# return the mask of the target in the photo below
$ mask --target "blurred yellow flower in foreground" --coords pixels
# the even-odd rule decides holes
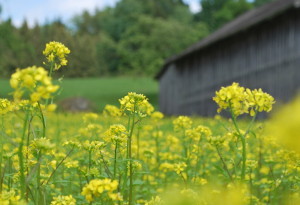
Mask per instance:
[[[56,92],[59,88],[58,84],[53,86],[51,77],[48,76],[48,72],[42,67],[31,66],[33,67],[28,67],[24,69],[17,69],[15,73],[13,73],[10,80],[10,84],[13,89],[14,89],[14,94],[13,92],[14,99],[18,101],[22,99],[22,97],[27,95],[28,94],[32,103],[38,102],[42,99],[47,99],[52,98],[52,94]]]
[[[300,153],[300,97],[299,97],[293,101],[289,104],[283,107],[273,115],[268,125],[268,129],[269,133],[278,139],[279,144],[281,144],[286,147],[299,153]]]

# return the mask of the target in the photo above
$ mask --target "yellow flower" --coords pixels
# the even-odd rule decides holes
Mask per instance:
[[[151,200],[146,202],[145,205],[161,205],[165,204],[162,199],[158,196],[154,197],[152,197]]]
[[[87,124],[87,126],[83,128],[80,128],[78,132],[79,132],[81,136],[87,137],[92,138],[90,137],[94,137],[101,133],[102,129],[102,126],[98,124]]]
[[[159,112],[160,111],[156,111],[152,113],[151,118],[156,121],[161,120],[159,119],[163,119],[164,116],[163,113]]]
[[[0,99],[0,115],[3,115],[13,110],[14,109],[14,105],[9,100],[5,99]]]
[[[101,149],[106,145],[102,142],[98,141],[90,141],[86,140],[83,144],[83,148],[89,151],[99,150]]]
[[[27,204],[25,202],[20,200],[21,197],[17,195],[16,195],[15,191],[11,190],[13,191],[2,191],[2,193],[0,193],[0,204],[7,205],[14,204],[19,205],[23,205]]]
[[[40,150],[51,150],[54,146],[55,145],[51,143],[49,139],[45,138],[37,138],[39,139],[35,139],[33,140],[31,145],[33,149],[34,148]]]
[[[79,161],[75,160],[76,161],[70,161],[65,163],[65,166],[68,168],[77,168],[79,165]]]
[[[107,131],[103,134],[106,136],[106,141],[111,141],[116,144],[123,144],[127,142],[128,133],[125,127],[126,126],[124,126],[120,124],[115,124],[117,125],[111,125]]]
[[[70,50],[63,44],[59,42],[53,41],[48,43],[47,42],[45,50],[43,52],[44,55],[46,56],[47,60],[50,64],[54,64],[54,70],[57,70],[62,66],[68,65],[67,64],[66,56],[70,53]]]
[[[222,110],[231,109],[233,113],[237,116],[242,114],[244,113],[248,113],[248,104],[244,102],[246,102],[247,96],[245,92],[245,88],[244,87],[240,87],[238,83],[233,83],[231,86],[223,87],[218,91],[217,90],[216,95],[213,99],[219,106],[218,110],[217,111],[218,113],[222,111]]]
[[[151,114],[154,110],[153,106],[149,103],[147,98],[144,95],[135,93],[133,92],[129,92],[128,95],[127,95],[121,99],[119,101],[121,105],[121,110],[124,112],[128,112],[132,114],[137,114],[141,117],[146,117],[147,115],[151,115]]]
[[[273,97],[259,89],[250,90],[240,86],[238,83],[233,83],[231,86],[223,87],[218,91],[216,92],[216,96],[212,98],[218,105],[219,107],[217,111],[218,113],[224,110],[229,110],[236,117],[242,114],[246,113],[250,113],[251,116],[254,116],[258,112],[266,111],[267,112],[271,111],[272,106],[275,102]]]
[[[164,162],[165,163],[161,163],[159,167],[159,171],[160,170],[164,172],[169,172],[174,170],[174,165],[170,163]]]
[[[189,137],[188,138],[188,139],[192,139],[196,141],[199,141],[201,136],[201,132],[200,134],[195,128],[193,129],[187,129],[185,132],[185,136]]]
[[[48,75],[48,73],[44,68],[40,67],[32,66],[33,67],[28,67],[22,70],[18,69],[16,71],[11,77],[10,82],[11,86],[14,90],[13,96],[16,101],[20,101],[24,95],[28,94],[30,98],[31,103],[35,103],[41,101],[39,100],[51,98],[53,93],[54,93],[58,90],[59,86],[55,85],[53,85],[51,79]]]
[[[177,174],[181,175],[179,174],[183,174],[181,173],[184,172],[187,166],[188,165],[184,162],[182,162],[174,164],[174,170]]]
[[[86,123],[90,121],[94,121],[98,119],[99,117],[99,115],[95,113],[86,113],[85,115],[84,113],[83,120],[85,123]]]
[[[186,116],[180,116],[173,121],[174,129],[176,131],[178,131],[186,129],[190,129],[192,125],[192,121],[191,118],[190,118]]]
[[[113,105],[106,105],[103,111],[103,114],[108,116],[117,117],[121,116],[121,114],[122,114],[120,109],[117,107]]]
[[[110,200],[118,201],[122,200],[122,198],[120,194],[115,192],[116,191],[118,187],[118,183],[116,180],[106,179],[101,179],[103,180],[98,179],[94,179],[90,181],[89,184],[85,185],[81,193],[85,197],[88,202],[93,202],[96,197],[100,197],[106,193],[107,193],[108,198],[112,199]]]
[[[63,196],[59,195],[61,196],[54,197],[50,205],[76,205],[76,200],[74,199],[72,195],[67,196]]]
[[[47,107],[47,111],[50,112],[52,112],[56,110],[57,106],[56,104],[49,104]]]
[[[212,133],[211,129],[205,126],[200,125],[196,127],[195,130],[200,133],[201,133],[201,135],[208,137],[212,135]]]
[[[273,97],[272,96],[268,94],[263,92],[262,89],[255,89],[251,91],[250,89],[246,89],[246,93],[248,94],[247,102],[248,101],[250,109],[250,115],[253,116],[254,116],[256,111],[260,112],[267,111],[265,112],[269,112],[272,110],[272,106],[275,102]]]

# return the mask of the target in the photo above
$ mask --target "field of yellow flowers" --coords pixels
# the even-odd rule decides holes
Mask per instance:
[[[218,112],[228,112],[232,118],[228,119],[217,116],[213,119],[183,117],[165,118],[163,114],[155,110],[144,94],[130,93],[119,100],[120,106],[107,105],[101,113],[87,113],[77,114],[53,112],[56,107],[54,99],[55,93],[61,89],[59,85],[54,85],[52,81],[52,73],[67,64],[67,55],[71,52],[63,44],[56,42],[49,42],[43,52],[46,57],[45,68],[34,66],[17,70],[11,77],[10,83],[13,90],[13,101],[6,99],[0,99],[0,112],[1,118],[0,137],[0,204],[69,205],[81,204],[156,205],[249,205],[271,204],[300,205],[300,155],[300,100],[296,101],[279,111],[268,122],[257,122],[256,117],[262,112],[270,112],[275,102],[274,98],[260,89],[251,90],[234,83],[217,91],[211,103],[217,103],[219,107]],[[241,115],[250,118],[240,120]]]

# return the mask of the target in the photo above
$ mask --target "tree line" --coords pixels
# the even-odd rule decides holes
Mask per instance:
[[[59,19],[43,25],[37,25],[30,28],[25,20],[21,27],[15,27],[10,19],[0,22],[0,70],[3,77],[8,77],[18,68],[22,68],[33,65],[42,65],[41,59],[44,59],[42,52],[46,43],[50,41],[58,41],[64,43],[71,51],[67,68],[61,70],[59,74],[68,77],[110,76],[121,75],[152,76],[156,74],[163,64],[165,59],[179,52],[210,34],[221,26],[245,12],[272,0],[256,0],[252,1],[242,0],[201,0],[201,11],[193,14],[182,0],[121,0],[114,7],[101,10],[96,9],[92,12],[85,11],[73,17],[70,23],[66,25]]]

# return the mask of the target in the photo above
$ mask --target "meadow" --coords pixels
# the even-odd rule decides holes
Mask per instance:
[[[124,205],[248,205],[272,204],[295,205],[300,204],[299,192],[300,184],[299,172],[300,168],[299,144],[300,104],[298,100],[283,108],[266,121],[256,121],[257,116],[264,112],[271,112],[276,99],[260,89],[249,90],[236,83],[220,88],[212,100],[219,107],[216,113],[228,112],[231,117],[227,119],[217,115],[213,118],[190,117],[186,116],[166,117],[153,106],[145,95],[131,92],[115,99],[113,105],[107,104],[102,110],[88,113],[66,113],[56,112],[55,96],[62,86],[52,79],[52,73],[67,64],[66,57],[70,51],[62,44],[57,42],[49,42],[43,52],[46,57],[48,70],[42,67],[31,66],[14,72],[9,81],[13,99],[0,98],[0,112],[1,118],[0,134],[0,204],[69,205],[81,204],[106,205],[115,204]],[[114,88],[116,93],[120,94],[124,91]],[[99,86],[96,79],[94,86]]]
[[[148,77],[129,77],[123,76],[121,77],[114,77],[92,78],[67,78],[62,80],[61,85],[62,89],[55,99],[57,103],[67,98],[78,97],[82,97],[91,101],[94,105],[94,111],[102,111],[106,104],[110,104],[117,105],[118,101],[115,100],[124,96],[130,91],[144,94],[149,98],[151,103],[154,107],[158,107],[158,82],[152,78]],[[11,99],[13,97],[9,94],[14,92],[9,83],[9,79],[0,79],[0,84],[1,90],[0,97],[5,98]],[[57,80],[55,84],[58,84]]]

